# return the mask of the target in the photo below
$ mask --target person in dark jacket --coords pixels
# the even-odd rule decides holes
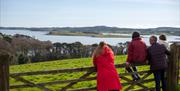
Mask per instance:
[[[133,32],[132,37],[132,41],[129,43],[128,48],[128,54],[126,64],[126,70],[129,72],[137,72],[137,68],[133,65],[136,64],[145,64],[146,62],[147,53],[147,49],[146,45],[142,39],[140,38],[140,34],[137,32]],[[138,74],[137,73],[133,73],[135,74],[132,74],[132,77],[134,81],[137,80],[141,79],[140,78]],[[131,68],[130,66],[132,66],[132,70]]]
[[[167,67],[166,54],[170,55],[168,54],[170,54],[166,47],[164,45],[157,43],[157,37],[155,36],[151,36],[150,38],[150,42],[151,46],[148,49],[148,58],[150,66],[150,68],[154,75],[156,86],[156,91],[160,91],[160,80],[162,83],[162,87],[163,91],[166,91],[166,83],[164,75],[165,77],[165,70]]]

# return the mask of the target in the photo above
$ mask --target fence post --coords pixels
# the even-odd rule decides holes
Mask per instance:
[[[180,57],[180,43],[174,43],[170,46],[171,50],[171,55],[169,57],[169,62],[167,72],[167,90],[170,91],[177,91],[178,90],[178,86],[179,72]]]
[[[9,91],[9,55],[7,54],[0,54],[0,91]]]

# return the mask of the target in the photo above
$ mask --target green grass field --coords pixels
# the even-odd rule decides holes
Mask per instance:
[[[74,59],[58,60],[46,62],[33,63],[29,64],[19,65],[14,65],[10,67],[10,73],[28,72],[35,71],[53,70],[57,69],[72,68],[77,68],[93,66],[91,58],[81,58],[77,59]],[[84,72],[78,72],[74,73],[66,73],[56,74],[50,75],[52,74],[44,75],[26,76],[24,76],[24,78],[31,81],[35,83],[46,82],[61,80],[74,79],[80,77]],[[74,85],[73,85],[71,89],[76,88],[94,87],[96,86],[96,80],[94,80],[92,81],[80,82]],[[124,56],[116,56],[115,60],[115,64],[121,64],[125,62],[126,58],[126,56],[122,55]],[[11,89],[11,91],[42,91],[41,89],[35,88],[23,88],[19,89]],[[62,87],[66,85],[67,84],[57,84],[59,85],[54,85],[46,86],[49,88],[54,90],[58,90]],[[17,81],[11,78],[10,81],[10,85],[11,85],[24,84],[22,83]],[[143,70],[147,70],[150,68],[147,66],[142,66],[138,67],[139,72],[140,71]],[[150,87],[155,86],[153,81],[149,83],[146,83],[145,85]],[[123,73],[125,72],[124,68],[119,68],[121,69],[117,69],[119,73]],[[97,75],[95,73],[91,75],[92,77]],[[138,89],[138,87],[136,86],[133,88]],[[153,77],[152,75],[148,78],[152,78]],[[126,82],[123,80],[121,80],[121,82]],[[130,75],[129,78],[131,78]],[[125,85],[124,88],[126,87]]]

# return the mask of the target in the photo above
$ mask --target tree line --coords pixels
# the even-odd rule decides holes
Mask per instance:
[[[22,64],[29,63],[46,61],[63,59],[76,58],[80,58],[91,57],[92,54],[94,50],[98,45],[98,44],[87,45],[83,45],[83,44],[79,42],[69,43],[58,43],[60,42],[53,43],[50,41],[41,41],[37,39],[33,38],[29,36],[17,34],[12,36],[11,35],[7,35],[0,33],[0,40],[4,40],[11,44],[12,48],[14,52],[13,60],[11,60],[10,64]],[[114,51],[115,55],[122,55],[127,53],[127,48],[128,42],[124,43],[119,43],[115,46],[109,45],[112,49]],[[0,41],[1,45],[3,42]],[[5,44],[4,46],[6,46]]]

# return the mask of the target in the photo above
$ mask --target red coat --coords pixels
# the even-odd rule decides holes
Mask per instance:
[[[147,48],[145,42],[144,44],[144,40],[143,42],[141,38],[136,38],[132,40],[132,43],[131,41],[128,47],[128,53],[127,62],[131,63],[134,62],[138,62],[136,61],[141,62],[145,62],[146,60],[147,52]]]
[[[97,68],[97,90],[100,91],[118,90],[122,89],[121,82],[120,84],[120,79],[114,65],[114,55],[110,48],[108,46],[104,46],[103,51],[103,53],[102,54],[98,56],[93,58],[93,62],[94,64]]]

